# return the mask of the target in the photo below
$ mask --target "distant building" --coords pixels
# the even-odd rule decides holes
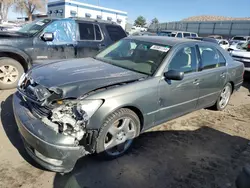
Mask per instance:
[[[57,1],[49,2],[48,5],[48,16],[55,17],[67,18],[70,17],[85,17],[89,18],[107,20],[115,22],[119,24],[125,29],[125,27],[127,19],[127,12],[122,11],[93,5],[88,4],[80,2],[80,0],[59,0]]]

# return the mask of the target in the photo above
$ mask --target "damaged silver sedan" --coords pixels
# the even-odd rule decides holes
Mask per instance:
[[[72,170],[77,160],[86,155],[95,153],[110,158],[115,158],[124,154],[130,147],[134,138],[146,130],[174,118],[204,107],[214,106],[218,110],[223,110],[227,105],[233,91],[239,89],[243,80],[243,65],[238,62],[234,62],[230,56],[220,47],[211,43],[166,37],[128,37],[114,44],[101,52],[94,58],[90,58],[60,61],[34,67],[20,78],[18,89],[13,99],[14,112],[17,124],[26,149],[30,156],[45,168],[59,172],[68,172]]]

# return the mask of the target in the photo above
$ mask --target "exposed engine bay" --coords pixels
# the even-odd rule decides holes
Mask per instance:
[[[52,114],[48,119],[53,123],[57,125],[53,126],[54,129],[63,134],[66,135],[72,136],[76,138],[76,140],[80,141],[83,137],[85,133],[85,128],[88,122],[88,116],[86,112],[80,108],[80,106],[76,104],[72,104],[72,102],[68,102],[52,110]]]

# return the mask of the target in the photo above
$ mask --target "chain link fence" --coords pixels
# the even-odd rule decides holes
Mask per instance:
[[[221,35],[225,37],[231,37],[236,35],[249,36],[250,36],[250,20],[245,20],[241,21],[239,20],[236,20],[232,21],[200,21],[173,22],[154,24],[149,26],[149,30],[155,32],[163,30],[176,30],[183,31],[194,32],[199,34],[199,36],[216,35]]]

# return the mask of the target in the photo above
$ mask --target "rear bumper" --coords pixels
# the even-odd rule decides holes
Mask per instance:
[[[33,116],[25,105],[20,95],[17,92],[13,97],[13,105],[14,113],[17,125],[22,138],[26,149],[29,155],[38,163],[45,168],[53,171],[60,172],[68,172],[72,170],[77,160],[81,157],[87,154],[83,146],[74,146],[74,141],[71,136],[66,136],[57,133],[46,125],[39,119]]]

